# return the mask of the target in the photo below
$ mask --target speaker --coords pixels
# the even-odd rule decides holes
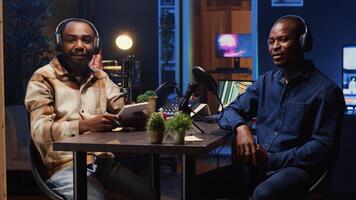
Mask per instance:
[[[55,30],[54,36],[55,38],[55,49],[58,51],[62,51],[62,43],[63,45],[62,32],[64,30],[60,30],[61,28],[67,24],[72,21],[81,22],[87,23],[92,29],[94,33],[94,47],[93,51],[94,55],[97,55],[100,51],[100,41],[99,34],[97,30],[93,24],[87,20],[80,18],[70,18],[62,21],[58,24]]]
[[[306,52],[310,51],[312,49],[313,43],[313,39],[309,28],[307,23],[301,16],[295,15],[285,15],[281,17],[277,20],[277,21],[290,18],[294,18],[300,21],[304,24],[305,29],[304,33],[300,36],[300,45],[303,51]]]

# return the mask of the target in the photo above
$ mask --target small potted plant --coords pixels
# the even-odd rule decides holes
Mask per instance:
[[[137,96],[136,101],[137,103],[148,102],[150,97],[154,97],[156,96],[155,92],[151,90],[147,90],[146,92]]]
[[[155,92],[151,90],[147,90],[144,94],[141,94],[137,96],[136,102],[139,103],[145,102],[149,102],[148,109],[146,114],[149,115],[154,112],[156,111],[156,104],[157,96]]]
[[[185,132],[190,129],[192,125],[192,121],[191,117],[187,114],[183,113],[179,112],[181,113],[177,113],[174,117],[167,121],[166,126],[166,127],[170,132],[170,133],[173,137],[173,143],[176,144],[184,144],[184,142]]]
[[[147,128],[149,136],[150,142],[150,143],[155,144],[161,144],[163,140],[165,129],[165,123],[161,115],[157,112],[153,112],[150,116],[147,123]]]

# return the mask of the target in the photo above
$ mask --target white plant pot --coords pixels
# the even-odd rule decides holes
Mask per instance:
[[[176,144],[184,144],[185,140],[184,142],[185,134],[185,130],[184,132],[178,133],[173,133],[173,143]]]

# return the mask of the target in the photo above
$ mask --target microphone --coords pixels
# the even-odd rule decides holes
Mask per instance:
[[[121,72],[122,78],[122,82],[121,84],[123,88],[130,88],[132,84],[132,80],[133,72],[134,66],[135,68],[134,58],[133,56],[129,56],[129,58],[124,60],[123,59]]]
[[[196,90],[199,85],[199,84],[194,81],[193,81],[191,82],[190,82],[187,89],[183,99],[180,104],[179,106],[179,110],[183,112],[183,113],[190,114],[191,111],[188,105],[189,101],[189,100],[191,96]]]

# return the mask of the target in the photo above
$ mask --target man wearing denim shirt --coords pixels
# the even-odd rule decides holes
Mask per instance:
[[[240,96],[226,108],[219,123],[222,128],[231,130],[236,133],[237,156],[240,162],[235,165],[229,165],[203,174],[197,177],[196,181],[197,197],[203,199],[225,197],[244,197],[252,194],[254,200],[275,199],[304,199],[309,189],[324,172],[332,167],[338,152],[338,142],[342,127],[342,122],[345,108],[345,104],[341,89],[318,70],[310,60],[304,59],[304,52],[312,49],[312,39],[309,28],[303,18],[293,15],[287,15],[277,20],[271,29],[268,40],[268,49],[277,69],[264,74]],[[256,141],[246,123],[256,116]]]

